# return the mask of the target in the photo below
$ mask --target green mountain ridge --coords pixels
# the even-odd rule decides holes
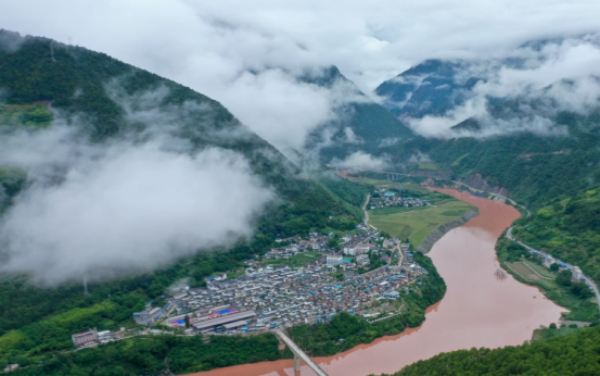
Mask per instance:
[[[371,99],[366,95],[350,80],[345,77],[335,65],[322,70],[319,74],[305,75],[298,80],[327,88],[337,97],[336,105],[332,107],[337,119],[323,124],[310,134],[307,141],[307,145],[324,143],[323,129],[336,130],[331,137],[332,144],[322,147],[319,151],[321,161],[328,163],[334,158],[343,159],[353,153],[360,151],[368,153],[376,153],[381,149],[382,143],[395,144],[399,145],[407,141],[418,138],[411,130],[382,106]],[[348,130],[350,130],[355,139],[348,140]]]
[[[595,375],[600,374],[600,365],[597,360],[600,353],[600,327],[596,327],[587,329],[583,329],[574,334],[546,340],[541,340],[519,346],[510,346],[492,350],[484,348],[457,351],[439,354],[430,359],[419,361],[393,374],[393,376],[494,376],[517,375],[529,376],[556,375],[564,376]]]
[[[55,288],[41,289],[31,285],[26,276],[2,275],[0,282],[0,364],[11,363],[29,364],[33,361],[48,360],[52,355],[73,347],[69,335],[94,327],[110,329],[133,325],[132,313],[144,309],[144,303],[159,296],[175,282],[185,280],[193,286],[203,286],[205,278],[217,272],[224,272],[243,267],[243,262],[268,250],[274,243],[275,238],[307,234],[311,231],[328,231],[355,227],[362,215],[359,207],[368,189],[348,182],[331,174],[321,174],[314,180],[300,173],[300,169],[289,161],[272,146],[245,127],[226,109],[217,102],[188,88],[102,54],[78,47],[61,44],[45,38],[26,36],[1,29],[0,37],[0,137],[6,137],[16,130],[25,129],[32,132],[52,126],[52,119],[59,119],[78,132],[82,140],[98,145],[123,138],[132,138],[142,143],[151,131],[163,132],[190,145],[189,153],[215,147],[242,154],[248,161],[253,173],[274,189],[279,199],[271,204],[255,225],[254,237],[240,239],[229,250],[218,247],[211,252],[202,252],[149,273],[89,284],[89,295],[85,295],[81,285],[69,284]],[[0,166],[0,212],[10,209],[11,204],[29,184],[27,172],[3,162]],[[169,123],[152,122],[152,115]]]

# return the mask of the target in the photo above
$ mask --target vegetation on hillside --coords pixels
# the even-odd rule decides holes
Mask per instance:
[[[513,230],[513,234],[524,243],[553,255],[560,259],[580,267],[584,273],[588,275],[598,283],[600,283],[600,186],[596,186],[581,190],[569,197],[561,200],[557,198],[546,203],[546,205],[529,217],[523,218],[516,222],[516,226]]]
[[[600,374],[600,364],[597,359],[600,354],[600,327],[586,329],[582,329],[571,335],[536,341],[519,346],[511,346],[492,350],[484,348],[467,350],[461,350],[437,355],[430,359],[416,362],[393,374],[395,376],[452,376],[515,375],[539,376],[552,375],[569,376],[592,375]]]
[[[90,295],[84,295],[82,286],[74,284],[50,289],[39,289],[28,284],[25,276],[3,278],[0,282],[0,362],[19,357],[33,361],[47,360],[59,351],[72,347],[70,335],[96,326],[100,330],[134,326],[131,313],[143,309],[145,302],[160,297],[167,288],[184,279],[193,286],[202,286],[205,278],[215,273],[241,269],[244,261],[267,251],[274,243],[275,238],[307,234],[311,231],[347,230],[356,226],[362,214],[356,206],[364,188],[333,176],[316,182],[300,175],[299,170],[270,145],[249,131],[220,104],[183,86],[104,55],[78,47],[64,45],[45,38],[22,37],[0,29],[0,120],[3,134],[27,127],[31,130],[46,127],[57,115],[69,125],[76,127],[93,142],[102,143],[109,139],[134,134],[156,124],[146,124],[130,114],[136,111],[145,111],[150,103],[153,112],[170,120],[176,127],[163,130],[189,142],[196,151],[208,145],[233,150],[246,156],[254,173],[275,189],[280,200],[269,207],[256,226],[255,235],[249,239],[241,239],[230,249],[215,249],[210,253],[201,253],[155,272],[89,285]],[[7,209],[27,184],[27,173],[9,166],[0,166],[0,212]]]
[[[512,198],[534,208],[539,208],[546,202],[555,198],[564,199],[589,186],[591,182],[600,180],[600,150],[596,147],[600,142],[600,113],[593,113],[587,116],[564,112],[554,118],[555,123],[568,129],[568,135],[544,137],[529,133],[524,133],[480,139],[466,137],[447,140],[417,139],[408,142],[400,148],[385,149],[380,152],[394,154],[397,161],[406,161],[412,156],[425,153],[444,171],[453,179],[465,179],[475,174],[480,174],[490,187],[501,187],[508,190]]]
[[[556,267],[552,272],[543,266],[539,257],[530,253],[522,246],[505,238],[500,238],[497,243],[496,248],[498,258],[504,268],[518,280],[524,283],[538,287],[548,298],[569,310],[563,317],[568,320],[585,321],[591,322],[599,320],[600,313],[592,292],[584,282],[571,282],[572,276],[570,271],[560,271]]]
[[[322,146],[319,151],[321,159],[324,163],[328,163],[334,158],[343,159],[356,151],[376,152],[380,147],[383,141],[392,144],[400,143],[418,137],[396,117],[382,106],[369,98],[352,82],[345,77],[334,65],[322,70],[317,76],[313,73],[303,76],[300,81],[335,90],[335,86],[344,86],[347,97],[353,97],[348,101],[338,100],[333,108],[334,118],[317,128],[310,136],[307,145],[318,144]],[[349,139],[348,132],[352,134],[354,139]],[[328,132],[321,132],[326,128]],[[330,130],[336,130],[333,134]],[[329,137],[333,141],[329,143]]]
[[[10,363],[18,363],[22,367],[10,374],[16,376],[86,376],[90,375],[105,376],[128,376],[174,374],[183,374],[209,370],[215,368],[262,361],[270,361],[292,356],[288,351],[278,351],[278,341],[274,335],[269,333],[247,337],[212,336],[206,344],[202,337],[164,336],[142,336],[111,343],[94,348],[76,352],[64,353],[45,359],[40,363],[33,363],[26,358],[17,356],[0,360],[0,369]]]

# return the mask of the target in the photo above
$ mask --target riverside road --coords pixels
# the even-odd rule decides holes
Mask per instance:
[[[582,274],[583,278],[588,286],[594,293],[596,297],[596,301],[600,310],[600,292],[597,286],[593,280],[586,275]],[[520,241],[515,239],[512,233],[514,226],[511,226],[507,231],[506,235],[509,240],[514,241],[521,245],[527,249],[530,250],[535,248],[529,246]],[[536,249],[536,251],[544,257],[552,256]],[[567,263],[565,263],[571,270],[575,267]]]

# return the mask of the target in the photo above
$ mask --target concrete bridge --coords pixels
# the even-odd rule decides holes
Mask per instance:
[[[328,376],[316,363],[311,360],[309,356],[305,353],[294,343],[292,339],[287,336],[284,332],[279,329],[274,331],[276,335],[280,340],[284,342],[287,347],[293,352],[294,356],[294,371],[299,373],[300,369],[301,360],[305,362],[318,376]]]

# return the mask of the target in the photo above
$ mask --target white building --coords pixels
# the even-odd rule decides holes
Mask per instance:
[[[327,266],[336,266],[342,264],[343,260],[343,256],[341,255],[327,255],[327,257],[326,262]]]
[[[150,307],[141,312],[137,312],[133,313],[133,317],[136,323],[141,325],[145,325],[147,326],[152,325],[165,314],[161,308],[152,308]]]
[[[346,255],[354,256],[369,252],[370,248],[371,247],[367,244],[359,244],[355,246],[350,248],[346,248],[346,246],[343,250],[343,253]]]
[[[367,254],[361,254],[356,257],[356,260],[357,264],[362,265],[368,264],[370,262],[369,258]]]

